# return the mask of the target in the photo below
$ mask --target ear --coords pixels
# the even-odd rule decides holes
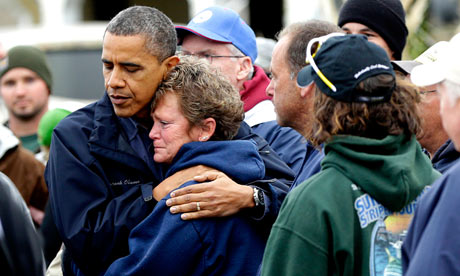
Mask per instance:
[[[171,56],[163,61],[162,64],[163,65],[166,67],[166,71],[164,73],[163,79],[165,78],[167,73],[178,64],[180,60],[178,56]]]
[[[202,121],[200,134],[199,139],[199,141],[203,141],[201,142],[207,141],[211,138],[214,133],[216,128],[216,122],[214,118],[207,118]]]
[[[240,67],[238,72],[237,73],[237,81],[246,80],[248,79],[248,76],[253,66],[252,62],[250,57],[246,56],[242,58],[240,58]]]
[[[313,82],[311,83],[305,87],[300,87],[300,94],[302,98],[311,97],[314,95],[316,87],[316,84]]]

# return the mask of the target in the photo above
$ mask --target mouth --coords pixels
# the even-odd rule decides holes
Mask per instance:
[[[112,104],[117,105],[121,105],[127,102],[130,98],[131,97],[120,95],[114,94],[110,94],[112,95],[109,95],[110,99],[112,103]]]
[[[17,107],[25,107],[29,105],[29,101],[27,100],[19,100],[15,102],[14,101],[14,105]]]

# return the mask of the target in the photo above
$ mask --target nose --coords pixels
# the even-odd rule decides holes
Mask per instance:
[[[25,95],[27,91],[27,87],[25,83],[21,81],[17,81],[15,86],[14,89],[16,96],[23,96]]]
[[[151,131],[149,133],[149,138],[152,140],[157,140],[159,137],[159,123],[154,123],[154,125],[152,127]]]
[[[121,70],[116,67],[112,70],[112,71],[108,77],[107,82],[107,87],[113,88],[114,89],[124,87],[125,83],[122,77],[122,73]]]
[[[271,80],[265,91],[267,96],[272,97],[273,97],[274,93],[274,87],[273,80]]]

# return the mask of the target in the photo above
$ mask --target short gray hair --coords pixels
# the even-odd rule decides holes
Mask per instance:
[[[181,111],[191,125],[199,126],[205,118],[214,118],[216,122],[216,130],[210,140],[231,140],[237,133],[244,116],[243,102],[240,98],[240,94],[227,78],[214,68],[206,61],[192,56],[180,56],[180,61],[168,74],[166,78],[160,85],[155,94],[152,104],[152,110],[154,110],[160,100],[168,93],[173,93],[178,97]]]
[[[277,39],[280,39],[284,37],[289,36],[288,48],[286,54],[287,62],[292,74],[296,76],[301,69],[305,66],[306,53],[307,45],[311,39],[323,36],[335,32],[343,32],[337,25],[326,21],[313,19],[307,21],[294,23],[286,27],[277,35]]]
[[[109,23],[105,31],[118,36],[126,36],[143,35],[146,40],[145,47],[149,53],[157,57],[158,61],[161,62],[167,58],[174,55],[177,47],[177,38],[175,28],[171,20],[162,12],[152,7],[142,6],[133,6],[118,13]]]
[[[238,56],[247,56],[244,53],[235,46],[232,44],[226,44],[226,46],[229,50],[231,53],[231,55]],[[251,60],[251,69],[248,74],[247,79],[248,80],[252,79],[254,72],[254,68],[252,62],[252,58]]]

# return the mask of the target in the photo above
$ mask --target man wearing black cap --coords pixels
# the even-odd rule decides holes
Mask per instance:
[[[362,34],[367,36],[369,41],[375,43],[383,48],[387,53],[391,60],[400,60],[406,43],[408,32],[405,22],[405,12],[400,0],[347,0],[342,6],[339,13],[338,25],[348,34]]]
[[[311,40],[307,49],[308,65],[299,72],[297,80],[300,87],[311,86],[315,91],[314,105],[315,117],[311,132],[311,140],[314,145],[324,144],[325,156],[321,163],[321,171],[288,194],[271,232],[264,255],[261,275],[402,275],[400,256],[402,242],[415,208],[414,201],[427,185],[431,184],[439,175],[417,143],[416,136],[420,130],[420,121],[416,104],[418,96],[416,89],[407,83],[396,84],[396,78],[388,57],[384,50],[369,41],[362,35],[333,34]]]
[[[46,60],[45,54],[37,48],[30,46],[18,46],[9,50],[5,59],[0,62],[0,92],[3,99],[8,110],[9,119],[7,125],[20,140],[24,147],[34,153],[38,153],[40,149],[38,142],[37,130],[40,119],[45,114],[48,109],[48,101],[52,86],[52,75]]]

